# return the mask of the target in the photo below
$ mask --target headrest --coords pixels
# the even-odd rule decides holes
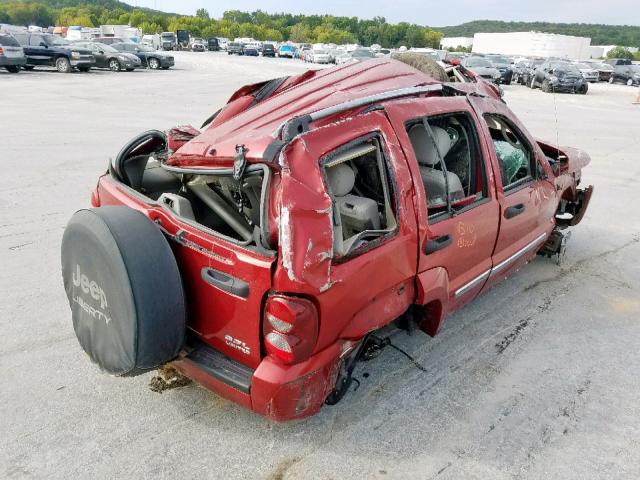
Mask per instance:
[[[438,157],[435,150],[434,142],[430,138],[423,124],[417,124],[410,128],[408,133],[412,144],[419,164],[430,166],[435,166],[438,162]],[[451,148],[451,140],[448,134],[444,129],[435,126],[430,129],[432,130],[441,155],[444,158]]]
[[[355,174],[352,168],[344,162],[333,167],[327,169],[327,173],[328,181],[331,192],[334,196],[342,197],[350,193],[354,186],[355,182]]]

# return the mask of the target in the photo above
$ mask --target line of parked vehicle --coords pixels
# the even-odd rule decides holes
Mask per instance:
[[[93,68],[108,69],[112,71],[132,71],[137,68],[168,69],[175,64],[173,55],[142,45],[130,42],[114,37],[100,37],[89,40],[70,41],[57,35],[38,32],[26,31],[0,32],[0,66],[12,73],[18,73],[21,69],[31,70],[39,66],[55,67],[60,73],[68,73],[77,70],[85,73]]]
[[[497,55],[484,55],[452,53],[447,55],[446,62],[459,64],[477,75],[495,83],[508,85],[514,83],[527,86],[533,89],[539,88],[545,92],[564,92],[582,94],[586,94],[589,88],[589,84],[604,81],[611,83],[621,83],[631,86],[640,84],[640,66],[626,59],[611,59],[604,61],[593,60],[583,61],[569,61],[565,59],[549,58],[513,58]]]

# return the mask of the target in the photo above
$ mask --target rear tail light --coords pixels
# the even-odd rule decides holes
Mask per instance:
[[[4,54],[4,50],[1,46],[0,48],[0,55],[3,55]]]
[[[268,298],[265,307],[265,313],[263,323],[263,332],[265,348],[268,354],[286,364],[294,364],[308,359],[311,355],[316,344],[318,333],[318,313],[314,304],[310,300],[282,295],[275,295]]]

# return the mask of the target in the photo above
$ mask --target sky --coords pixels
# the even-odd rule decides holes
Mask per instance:
[[[385,17],[388,22],[395,23],[402,21],[430,26],[448,26],[481,19],[512,21],[536,21],[594,23],[640,25],[640,2],[636,0],[510,0],[451,0],[437,2],[429,0],[245,0],[235,0],[231,2],[215,0],[125,0],[131,5],[154,8],[165,11],[186,14],[194,14],[197,8],[205,7],[213,18],[220,18],[225,10],[235,9],[245,11],[263,10],[268,13],[286,12],[296,14],[330,14],[340,16],[355,16],[362,18]]]

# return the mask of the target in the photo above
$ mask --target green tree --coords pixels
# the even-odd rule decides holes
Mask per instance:
[[[204,8],[200,8],[196,10],[196,17],[203,19],[209,20],[210,19],[209,12]]]
[[[291,27],[289,36],[289,40],[294,41],[292,42],[302,43],[310,41],[311,35],[310,27],[302,23],[297,23]]]
[[[634,59],[634,54],[628,49],[624,47],[618,46],[609,51],[607,54],[607,58],[617,58]]]

